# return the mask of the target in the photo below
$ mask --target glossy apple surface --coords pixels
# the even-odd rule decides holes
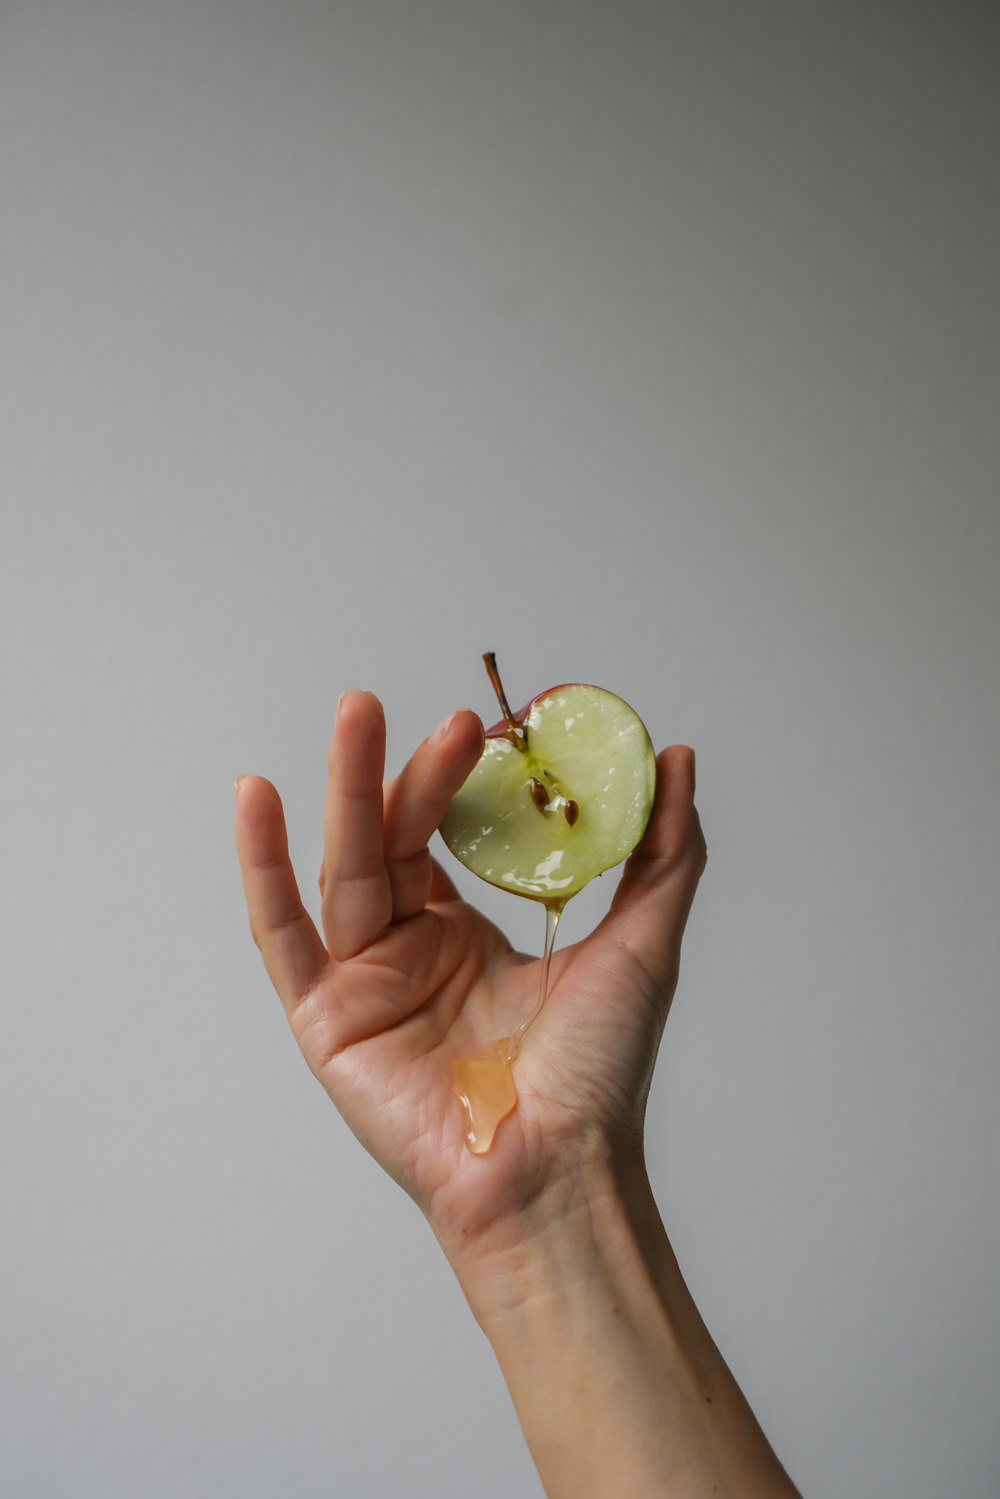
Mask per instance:
[[[561,903],[580,891],[591,879],[622,861],[641,839],[651,813],[656,783],[655,755],[648,733],[635,711],[618,696],[591,685],[571,684],[547,690],[522,710],[488,730],[483,755],[448,809],[440,830],[446,844],[461,862],[486,881],[517,894],[548,903]]]

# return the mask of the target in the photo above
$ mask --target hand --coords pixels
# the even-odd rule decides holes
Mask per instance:
[[[546,1492],[553,1499],[601,1499],[612,1491],[675,1499],[697,1493],[792,1498],[796,1494],[691,1299],[652,1197],[642,1158],[643,1113],[656,1052],[676,983],[682,932],[707,855],[694,805],[694,756],[682,746],[660,754],[656,800],[647,833],[627,863],[609,914],[588,938],[555,954],[547,1003],[524,1037],[514,1071],[519,1100],[485,1155],[472,1155],[464,1145],[464,1114],[451,1089],[450,1058],[477,1054],[514,1031],[536,1004],[541,964],[515,954],[497,928],[461,899],[426,845],[482,750],[483,726],[469,710],[455,714],[416,750],[397,780],[382,788],[386,728],[380,705],[369,693],[342,698],[331,745],[321,888],[323,938],[302,906],[290,859],[280,799],[268,781],[244,777],[237,789],[237,840],[252,930],[306,1060],[360,1140],[425,1211],[497,1356]]]
[[[586,1168],[589,1159],[640,1155],[644,1108],[657,1048],[677,980],[682,932],[707,855],[694,803],[694,755],[679,745],[659,755],[657,796],[647,833],[628,861],[608,916],[588,938],[554,954],[546,1006],[524,1037],[514,1072],[519,1100],[485,1155],[473,1156],[465,1146],[463,1110],[452,1092],[449,1058],[485,1051],[531,1013],[537,999],[541,963],[516,954],[499,930],[459,895],[426,847],[447,807],[482,752],[483,726],[472,711],[458,711],[418,748],[396,780],[382,787],[386,731],[381,706],[370,693],[354,692],[341,699],[330,751],[322,876],[322,937],[302,904],[289,856],[281,801],[272,784],[255,776],[240,780],[237,797],[237,843],[253,935],[307,1062],[361,1142],[422,1208],[451,1258],[470,1254]]]

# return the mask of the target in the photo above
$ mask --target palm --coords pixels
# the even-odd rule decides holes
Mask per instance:
[[[266,782],[242,799],[240,849],[253,927],[306,1059],[360,1140],[431,1216],[439,1234],[470,1233],[540,1192],[581,1137],[638,1137],[649,1076],[676,976],[680,937],[701,865],[703,846],[689,794],[672,807],[661,791],[648,835],[629,864],[609,916],[589,938],[554,955],[546,1005],[523,1039],[515,1073],[519,1102],[486,1155],[474,1156],[465,1148],[462,1110],[451,1090],[450,1058],[484,1050],[532,1013],[538,994],[542,964],[514,953],[501,933],[457,893],[427,854],[426,839],[480,751],[482,730],[472,714],[462,715],[449,748],[422,747],[383,799],[365,730],[381,738],[370,710],[359,709],[354,726],[339,723],[333,743],[323,878],[325,944],[301,907],[287,855],[279,802]],[[373,850],[357,846],[372,834],[358,818],[366,796],[384,855],[382,883]]]

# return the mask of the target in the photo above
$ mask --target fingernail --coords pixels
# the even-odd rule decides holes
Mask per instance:
[[[246,776],[239,776],[235,778],[234,787],[236,793],[238,794],[240,787],[242,781],[246,779]]]
[[[348,689],[341,693],[337,703],[336,716],[338,719],[347,697],[351,695],[357,689]]]
[[[428,743],[433,746],[437,746],[443,743],[450,731],[454,720],[457,715],[456,713],[452,713],[439,724],[429,737]]]

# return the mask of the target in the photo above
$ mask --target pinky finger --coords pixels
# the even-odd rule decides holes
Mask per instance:
[[[328,966],[329,956],[316,928],[302,904],[288,852],[287,834],[280,797],[272,784],[260,777],[244,777],[237,783],[236,806],[236,840],[252,935],[262,954],[267,972],[287,1011],[291,1012]]]

